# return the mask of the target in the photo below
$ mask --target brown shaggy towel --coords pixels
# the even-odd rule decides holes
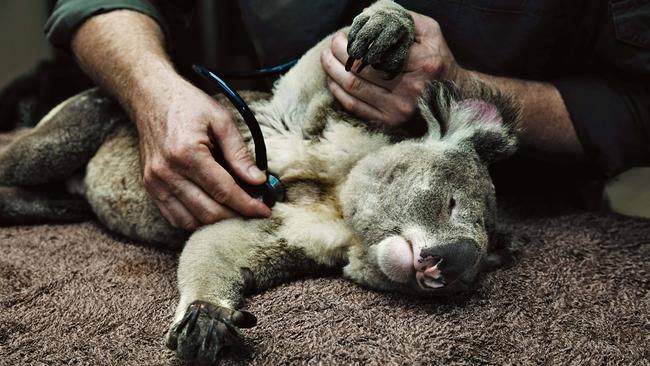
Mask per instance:
[[[501,198],[504,227],[529,239],[514,267],[485,274],[472,294],[433,301],[371,291],[337,278],[304,279],[252,296],[246,307],[259,317],[258,327],[244,331],[247,338],[244,346],[224,354],[225,364],[246,363],[266,365],[315,363],[328,364],[442,364],[465,365],[488,364],[593,364],[650,365],[650,222],[606,213],[580,211],[560,198],[527,196]],[[77,224],[10,227],[0,228],[0,365],[29,365],[33,364],[146,365],[175,364],[172,353],[165,348],[162,338],[171,320],[176,301],[175,272],[177,253],[134,243],[106,232],[95,221]]]

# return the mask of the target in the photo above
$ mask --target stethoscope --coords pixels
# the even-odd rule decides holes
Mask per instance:
[[[240,95],[228,86],[226,82],[214,72],[203,66],[199,65],[193,65],[194,71],[213,83],[225,95],[238,111],[244,120],[251,133],[255,148],[256,166],[261,170],[267,172],[267,180],[264,184],[256,186],[248,184],[233,176],[239,185],[252,197],[260,200],[270,207],[273,207],[275,203],[284,201],[285,197],[285,190],[283,185],[277,176],[268,171],[268,164],[266,147],[263,135],[259,124],[254,115],[246,103]],[[225,71],[219,73],[223,78],[250,78],[263,77],[283,73],[297,63],[297,60],[293,60],[284,64],[272,67],[246,71]],[[215,149],[214,155],[216,160],[228,171],[228,167],[221,153]]]

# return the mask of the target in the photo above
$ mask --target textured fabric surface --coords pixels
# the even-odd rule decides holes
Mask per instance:
[[[251,297],[246,307],[260,318],[258,327],[245,331],[248,340],[238,351],[225,354],[226,360],[266,364],[320,362],[327,364],[432,364],[572,363],[577,364],[648,364],[650,341],[650,296],[649,285],[650,227],[648,221],[601,213],[564,213],[547,217],[533,216],[523,217],[519,212],[517,219],[507,218],[507,226],[531,238],[515,266],[484,275],[476,290],[468,296],[432,301],[370,291],[338,278],[303,279]],[[0,237],[0,365],[77,363],[84,364],[174,364],[172,354],[164,348],[162,338],[173,312],[177,294],[174,275],[177,253],[163,251],[114,237],[92,222],[77,224],[1,228]]]
[[[512,267],[485,274],[471,294],[433,301],[371,291],[337,278],[302,279],[253,296],[245,306],[259,318],[258,327],[243,331],[247,338],[243,346],[223,355],[226,364],[247,363],[265,365],[292,363],[353,364],[593,364],[650,365],[650,221],[607,213],[581,211],[557,194],[500,197],[503,227],[527,239],[518,261]],[[0,229],[0,365],[67,364],[114,365],[175,365],[173,354],[165,348],[163,338],[176,305],[175,270],[178,254],[133,242],[110,234],[93,221],[76,224],[6,227]]]

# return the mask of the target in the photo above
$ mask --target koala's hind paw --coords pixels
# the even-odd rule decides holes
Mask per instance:
[[[214,363],[220,350],[225,346],[236,344],[241,340],[242,335],[239,328],[249,328],[255,326],[257,321],[254,315],[245,311],[240,311],[218,306],[202,301],[194,301],[188,308],[182,320],[172,326],[168,334],[167,347],[176,351],[177,358],[187,361],[195,361],[201,363]]]
[[[366,65],[372,65],[375,69],[386,72],[386,79],[392,79],[402,71],[410,49],[414,41],[414,26],[413,19],[407,11],[397,5],[378,7],[372,6],[356,17],[353,22],[348,35],[348,45],[347,50],[349,57],[346,63],[346,70],[350,71],[356,59],[362,61],[356,72],[360,72]]]

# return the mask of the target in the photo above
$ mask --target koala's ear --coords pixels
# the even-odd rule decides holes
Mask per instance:
[[[428,130],[424,140],[443,140],[453,145],[462,146],[468,145],[476,151],[483,161],[489,164],[513,154],[517,146],[517,140],[516,135],[520,118],[520,108],[515,102],[497,91],[491,89],[481,83],[477,83],[468,90],[461,92],[453,83],[436,81],[428,84],[426,89],[419,101],[419,109],[428,126]]]

